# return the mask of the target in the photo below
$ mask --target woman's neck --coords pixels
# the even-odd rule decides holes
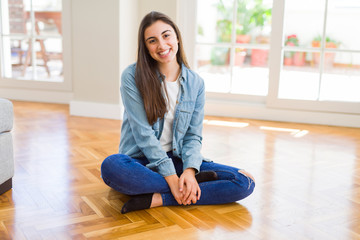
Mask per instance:
[[[159,69],[162,74],[165,75],[166,79],[166,81],[172,82],[176,81],[179,75],[181,70],[180,65],[176,62],[178,61],[173,61],[175,62],[159,65]]]

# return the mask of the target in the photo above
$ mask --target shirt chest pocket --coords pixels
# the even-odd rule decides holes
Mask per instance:
[[[177,121],[177,125],[176,127],[177,131],[178,131],[183,134],[186,133],[186,132],[189,127],[191,119],[194,109],[194,102],[188,101],[190,102],[183,102],[181,103],[178,115]]]

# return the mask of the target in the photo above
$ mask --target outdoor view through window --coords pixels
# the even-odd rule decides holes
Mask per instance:
[[[1,40],[2,74],[4,78],[27,80],[34,80],[56,82],[63,82],[62,32],[62,22],[61,18],[62,8],[62,0],[1,0]]]
[[[293,0],[287,0],[283,1],[285,11],[280,13],[284,26],[275,25],[271,28],[273,17],[273,0],[198,0],[197,17],[196,60],[196,69],[206,82],[207,91],[212,92],[264,96],[268,95],[269,82],[269,49],[280,44],[270,40],[272,31],[283,33],[281,47],[277,49],[282,53],[280,68],[274,69],[270,72],[280,71],[277,81],[279,99],[290,99],[320,101],[360,102],[360,41],[360,33],[358,25],[360,21],[360,1],[352,0],[305,0],[301,1]]]

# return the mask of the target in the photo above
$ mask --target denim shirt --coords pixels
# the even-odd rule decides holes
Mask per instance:
[[[167,153],[163,150],[159,140],[163,131],[164,118],[158,120],[152,125],[149,124],[147,118],[142,98],[137,88],[135,81],[135,72],[136,64],[132,64],[126,68],[122,74],[120,92],[125,109],[121,131],[121,139],[119,149],[119,153],[127,155],[133,158],[145,157],[150,161],[146,166],[162,175],[164,177],[172,175],[176,173],[172,160],[168,157]],[[205,94],[204,80],[193,71],[182,65],[181,72],[179,97],[175,109],[175,115],[173,125],[173,136],[172,149],[173,155],[182,159],[183,163],[183,169],[192,168],[199,172],[200,166],[203,160],[200,150],[202,145],[202,130],[204,114]]]

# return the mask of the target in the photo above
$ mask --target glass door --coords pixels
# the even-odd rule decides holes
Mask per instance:
[[[195,49],[195,69],[205,80],[207,92],[217,94],[224,97],[235,96],[246,96],[248,100],[258,96],[264,99],[268,92],[269,58],[271,23],[272,0],[197,0],[197,23]]]
[[[272,62],[268,106],[295,109],[301,109],[334,112],[353,113],[360,113],[360,41],[360,33],[358,25],[360,21],[360,2],[353,0],[320,0],[316,1],[306,0],[302,1],[292,0],[281,0],[279,5],[274,6],[274,11],[278,13],[273,19],[273,25],[281,26],[281,31],[271,37],[277,38],[272,45]]]

